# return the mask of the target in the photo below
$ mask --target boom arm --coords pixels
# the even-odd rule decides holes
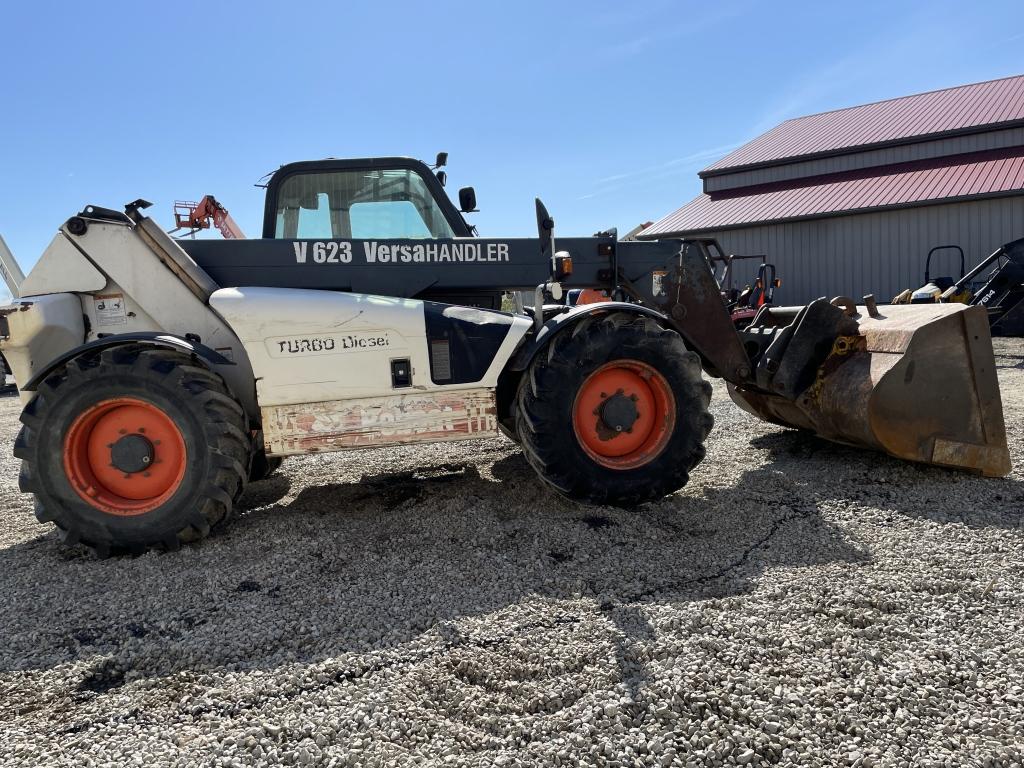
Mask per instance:
[[[186,239],[178,243],[221,286],[258,285],[280,287],[328,289],[407,298],[507,290],[529,290],[556,278],[564,289],[580,288],[623,289],[638,302],[664,313],[694,349],[704,357],[707,369],[730,380],[741,380],[750,374],[747,357],[727,312],[708,264],[707,245],[702,241],[669,240],[653,241],[618,241],[609,233],[587,238],[558,238],[558,251],[571,257],[571,273],[553,276],[551,247],[537,238],[470,238],[449,240],[361,239],[323,241],[272,239],[224,241]]]

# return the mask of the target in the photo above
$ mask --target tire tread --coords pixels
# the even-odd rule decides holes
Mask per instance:
[[[249,458],[252,446],[243,409],[220,376],[199,364],[196,358],[185,353],[140,345],[126,344],[75,358],[44,381],[21,415],[22,427],[15,442],[15,455],[23,461],[18,483],[23,492],[36,494],[36,517],[42,523],[55,523],[64,544],[85,544],[101,556],[123,551],[138,553],[154,547],[170,550],[178,549],[183,543],[204,538],[211,530],[229,519],[248,477]],[[93,521],[87,534],[78,523],[74,512],[53,501],[44,502],[35,464],[40,450],[54,450],[52,445],[39,445],[48,412],[73,388],[102,376],[138,378],[176,392],[192,404],[204,433],[196,442],[209,446],[210,477],[184,528],[177,530],[156,530],[143,541],[118,540],[116,532]],[[107,534],[98,537],[97,530]]]

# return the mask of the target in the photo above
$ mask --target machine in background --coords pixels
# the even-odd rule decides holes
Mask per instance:
[[[983,307],[987,310],[992,336],[1024,337],[1024,238],[1002,245],[968,272],[965,271],[965,256],[961,247],[954,245],[939,246],[930,250],[926,262],[925,285],[915,291],[906,289],[892,299],[892,304],[958,303]],[[930,278],[931,259],[933,254],[944,249],[954,249],[959,253],[960,267],[960,278],[954,282],[950,277]],[[988,269],[988,274],[978,279]]]
[[[224,206],[211,195],[205,195],[199,202],[185,201],[175,201],[174,206],[175,227],[169,234],[174,234],[186,229],[184,236],[194,236],[198,231],[215,227],[224,239],[245,239],[245,235]]]
[[[938,302],[943,293],[952,287],[955,282],[952,277],[946,276],[931,277],[931,266],[933,256],[937,253],[949,250],[956,251],[959,256],[959,273],[961,281],[965,274],[965,255],[963,249],[958,245],[940,245],[929,250],[926,258],[924,284],[919,288],[913,291],[904,291],[891,302],[895,304],[902,303],[921,304]],[[950,296],[949,302],[968,303],[971,297],[969,289],[965,287]]]
[[[724,254],[716,240],[705,240],[710,257],[711,267],[734,325],[738,331],[748,327],[762,307],[775,305],[774,291],[782,285],[781,279],[777,277],[776,265],[767,261],[767,255],[750,255]],[[735,287],[736,262],[760,259],[756,275],[752,283],[746,283],[742,289]]]
[[[983,284],[971,297],[967,303],[985,308],[988,314],[992,336],[1024,337],[1024,237],[1002,246],[983,260],[968,273],[962,275],[961,279],[944,291],[940,300],[944,302],[955,302],[986,269],[992,268],[983,279]]]

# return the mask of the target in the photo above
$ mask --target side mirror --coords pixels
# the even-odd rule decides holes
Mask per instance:
[[[477,212],[477,202],[474,188],[470,186],[459,189],[459,195],[460,211],[463,213]]]
[[[448,154],[447,152],[439,152],[436,157],[435,168],[441,168],[447,164]]]
[[[435,175],[442,187],[446,185],[447,177],[446,172],[442,171],[437,171]]]

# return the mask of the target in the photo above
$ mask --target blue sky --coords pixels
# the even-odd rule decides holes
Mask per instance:
[[[473,183],[482,212],[472,218],[484,235],[531,235],[534,195],[544,198],[562,235],[579,235],[616,225],[623,231],[682,205],[699,191],[697,170],[786,118],[922,91],[1024,72],[1024,7],[1018,2],[841,3],[671,2],[535,2],[497,3],[177,2],[156,4],[10,3],[0,30],[0,139],[0,231],[24,267],[34,263],[59,224],[89,202],[114,208],[140,196],[156,203],[150,214],[170,228],[172,201],[216,194],[251,237],[261,231],[262,191],[253,184],[285,161],[398,154],[429,159],[439,150],[449,151],[449,189]]]

